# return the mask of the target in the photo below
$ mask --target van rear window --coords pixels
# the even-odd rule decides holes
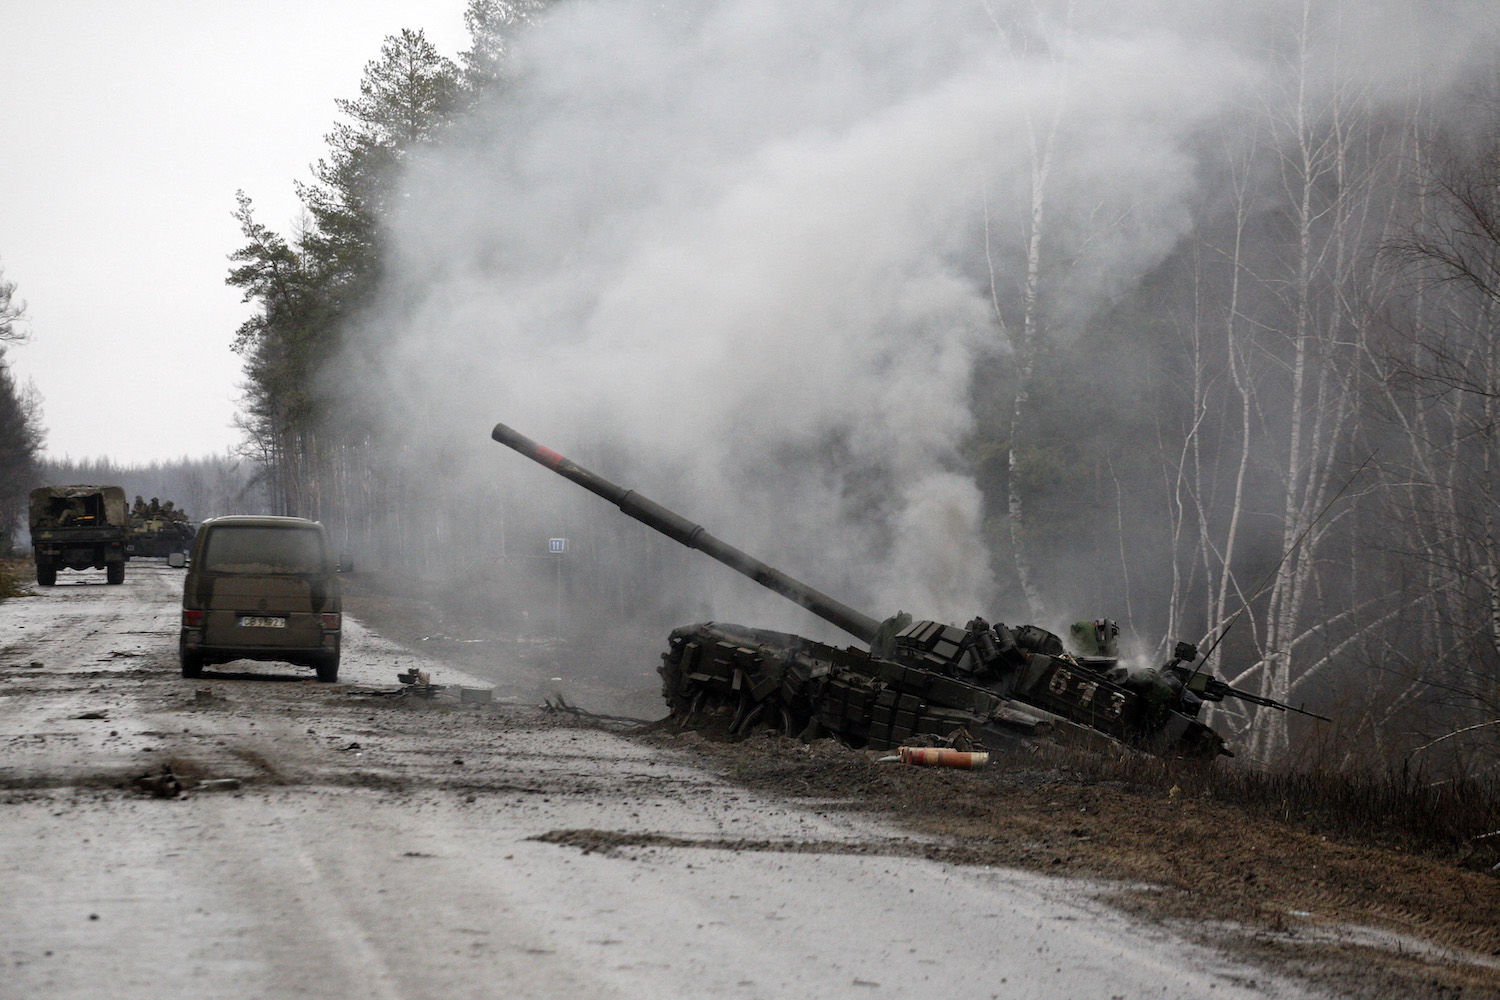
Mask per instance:
[[[221,526],[210,530],[202,557],[203,568],[209,571],[236,573],[326,573],[326,560],[321,532],[309,529],[257,526]]]

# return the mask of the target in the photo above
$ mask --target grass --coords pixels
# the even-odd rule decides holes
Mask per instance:
[[[1243,769],[1228,769],[1214,779],[1213,796],[1319,834],[1378,843],[1415,853],[1443,857],[1469,869],[1482,870],[1500,866],[1500,782],[1493,778],[1458,777],[1439,780],[1404,762],[1381,772],[1347,773],[1329,770],[1255,772]]]
[[[1347,770],[1315,763],[1303,767],[1259,770],[1238,763],[1222,762],[1206,767],[1131,754],[1119,757],[1080,756],[1070,763],[1077,776],[1087,780],[1112,781],[1163,794],[1192,794],[1282,822],[1304,832],[1440,859],[1472,871],[1500,870],[1500,778],[1494,775],[1439,777],[1403,761],[1383,769]]]
[[[19,557],[0,557],[0,600],[23,596],[30,594],[29,583],[31,579],[31,559]]]

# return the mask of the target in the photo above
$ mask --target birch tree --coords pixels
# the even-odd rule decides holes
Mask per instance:
[[[1167,626],[1158,655],[1164,655],[1167,638],[1186,633],[1192,620],[1214,624],[1200,642],[1217,643],[1238,607],[1248,608],[1249,595],[1241,588],[1236,570],[1245,524],[1256,411],[1250,371],[1248,320],[1243,313],[1242,286],[1253,273],[1247,258],[1246,235],[1256,194],[1250,186],[1258,149],[1253,139],[1240,149],[1228,139],[1225,143],[1225,182],[1232,193],[1226,239],[1198,245],[1193,252],[1192,304],[1185,322],[1184,351],[1189,360],[1188,396],[1179,423],[1159,440],[1173,559]],[[1195,615],[1186,605],[1201,600],[1201,610]],[[1213,705],[1204,710],[1211,719]]]
[[[1031,518],[1024,487],[1024,465],[1035,448],[1031,394],[1045,330],[1040,304],[1046,268],[1046,244],[1049,226],[1049,186],[1068,94],[1067,66],[1055,59],[1051,65],[1056,72],[1057,92],[1040,114],[1027,113],[1025,133],[1028,155],[1028,203],[1024,216],[1023,250],[1015,316],[1009,316],[999,288],[999,274],[1014,272],[1014,261],[998,261],[989,226],[989,211],[986,205],[986,252],[989,263],[992,305],[997,324],[1011,349],[1012,386],[1007,417],[1005,505],[1010,561],[1032,622],[1051,620],[1034,563],[1029,531]],[[991,0],[984,3],[1003,45],[1012,46],[1012,24]],[[1071,21],[1072,3],[1064,3],[1059,28],[1065,32]]]
[[[1282,492],[1279,563],[1270,577],[1262,626],[1255,631],[1257,661],[1233,680],[1282,701],[1296,702],[1295,693],[1330,662],[1329,654],[1387,612],[1377,602],[1363,605],[1352,555],[1329,547],[1343,533],[1360,536],[1349,508],[1329,509],[1345,487],[1348,471],[1363,460],[1351,451],[1359,419],[1357,365],[1361,344],[1368,336],[1372,284],[1370,248],[1378,241],[1380,220],[1372,216],[1388,171],[1384,132],[1374,124],[1363,94],[1351,89],[1339,63],[1337,22],[1315,27],[1311,0],[1301,7],[1287,113],[1273,124],[1293,239],[1282,280],[1285,333],[1272,347],[1285,366],[1284,380],[1266,380],[1258,404],[1267,414],[1279,410],[1286,418],[1267,424],[1277,435]],[[1262,713],[1252,737],[1251,752],[1264,759],[1284,759],[1290,747],[1286,715]],[[1315,95],[1308,84],[1315,79],[1331,82]]]
[[[1395,516],[1416,542],[1404,552],[1409,571],[1423,574],[1422,611],[1413,629],[1422,639],[1411,651],[1411,685],[1430,704],[1446,705],[1450,711],[1427,720],[1427,726],[1467,735],[1450,749],[1483,745],[1500,750],[1500,545],[1494,509],[1500,494],[1500,274],[1500,105],[1487,97],[1478,102],[1475,130],[1455,131],[1417,147],[1432,152],[1418,159],[1424,178],[1418,214],[1406,231],[1386,244],[1389,258],[1413,283],[1404,325],[1397,328],[1400,345],[1375,361],[1393,418],[1404,433],[1406,481]]]
[[[1232,193],[1225,221],[1198,251],[1197,304],[1185,326],[1192,363],[1191,396],[1185,400],[1181,440],[1163,439],[1174,548],[1173,609],[1198,601],[1208,629],[1203,639],[1222,653],[1214,667],[1236,686],[1295,705],[1299,692],[1338,662],[1334,654],[1386,619],[1391,609],[1365,602],[1357,584],[1362,554],[1340,540],[1360,536],[1355,512],[1342,494],[1363,457],[1356,446],[1362,413],[1358,376],[1362,345],[1369,336],[1372,293],[1376,280],[1371,249],[1381,234],[1380,190],[1389,190],[1391,159],[1385,134],[1368,113],[1365,96],[1342,81],[1333,27],[1318,25],[1312,2],[1305,2],[1291,36],[1281,94],[1268,99],[1259,135],[1226,142],[1225,187]],[[1249,752],[1262,760],[1284,759],[1289,749],[1288,716],[1265,711],[1251,719],[1226,704],[1215,723],[1249,737]],[[1276,511],[1274,535],[1267,532],[1266,508]],[[1198,614],[1174,610],[1174,622],[1198,618]],[[1226,644],[1219,644],[1232,621],[1238,631]],[[1274,193],[1278,210],[1265,208]]]

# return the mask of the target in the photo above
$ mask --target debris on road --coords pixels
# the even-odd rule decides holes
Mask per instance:
[[[164,765],[158,772],[145,774],[132,779],[131,783],[137,790],[157,798],[176,798],[184,791],[182,784],[170,767]]]
[[[825,737],[808,744],[764,729],[730,740],[730,711],[714,714],[708,736],[653,714],[656,692],[592,687],[584,654],[533,667],[475,656],[476,674],[462,663],[425,661],[359,622],[341,685],[289,684],[280,672],[239,670],[194,685],[171,668],[180,578],[157,564],[141,564],[122,587],[74,587],[0,605],[8,631],[3,782],[11,959],[0,994],[56,997],[263,996],[287,993],[287,973],[306,994],[417,993],[434,981],[477,996],[513,975],[539,995],[599,993],[594,967],[648,991],[671,993],[689,975],[714,995],[848,995],[852,975],[894,993],[960,996],[1046,984],[1054,995],[1309,996],[1297,984],[1356,1000],[1500,997],[1500,903],[1494,877],[1432,852],[1417,854],[1241,808],[1210,794],[1202,774],[1133,755],[1114,761],[1046,745],[994,752],[980,774],[873,765],[884,750],[850,748]],[[847,914],[888,912],[918,928],[963,913],[961,934],[891,943]],[[420,700],[391,676],[415,663],[450,682],[440,696]],[[916,751],[976,751],[965,732],[902,741]],[[496,684],[493,704],[459,707],[463,687]],[[411,927],[447,926],[454,947],[436,949]],[[1500,840],[1490,822],[1469,832],[1472,853]],[[142,636],[143,659],[106,660],[106,653]],[[110,728],[61,721],[107,706]],[[622,715],[594,715],[552,695],[557,690]],[[1107,959],[1104,985],[1061,977],[1100,966]],[[1382,939],[1338,937],[1350,924],[1379,929]],[[1128,978],[1125,955],[1143,957],[1146,980]],[[572,846],[599,857],[583,863],[546,845]],[[787,967],[786,979],[759,981],[768,963]],[[422,879],[400,871],[421,856]],[[21,668],[45,654],[47,673]]]
[[[478,704],[491,702],[493,698],[493,688],[459,687],[460,703]]]
[[[921,766],[939,766],[963,769],[973,769],[987,766],[990,759],[989,753],[957,750],[939,747],[904,747],[899,747],[898,754],[880,757],[876,763],[900,763]]]
[[[593,721],[626,726],[645,726],[651,724],[650,720],[591,712],[569,704],[561,694],[556,694],[550,699],[544,699],[544,709],[548,714],[559,713]]]
[[[432,684],[429,672],[414,669],[396,674],[398,682],[405,686],[404,691],[417,696],[427,698],[435,697],[438,692],[443,690],[443,685]]]

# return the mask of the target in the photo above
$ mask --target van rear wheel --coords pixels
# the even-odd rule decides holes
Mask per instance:
[[[196,678],[201,676],[204,666],[204,661],[201,655],[183,651],[180,656],[182,676],[186,678]]]
[[[55,585],[57,573],[56,566],[49,562],[38,561],[36,565],[36,574],[38,585],[45,587],[50,587]]]
[[[339,670],[339,659],[336,653],[331,657],[326,657],[319,660],[314,664],[318,681],[326,683],[336,682]]]
[[[118,585],[123,583],[125,578],[125,562],[111,562],[106,565],[107,583],[111,585]]]

